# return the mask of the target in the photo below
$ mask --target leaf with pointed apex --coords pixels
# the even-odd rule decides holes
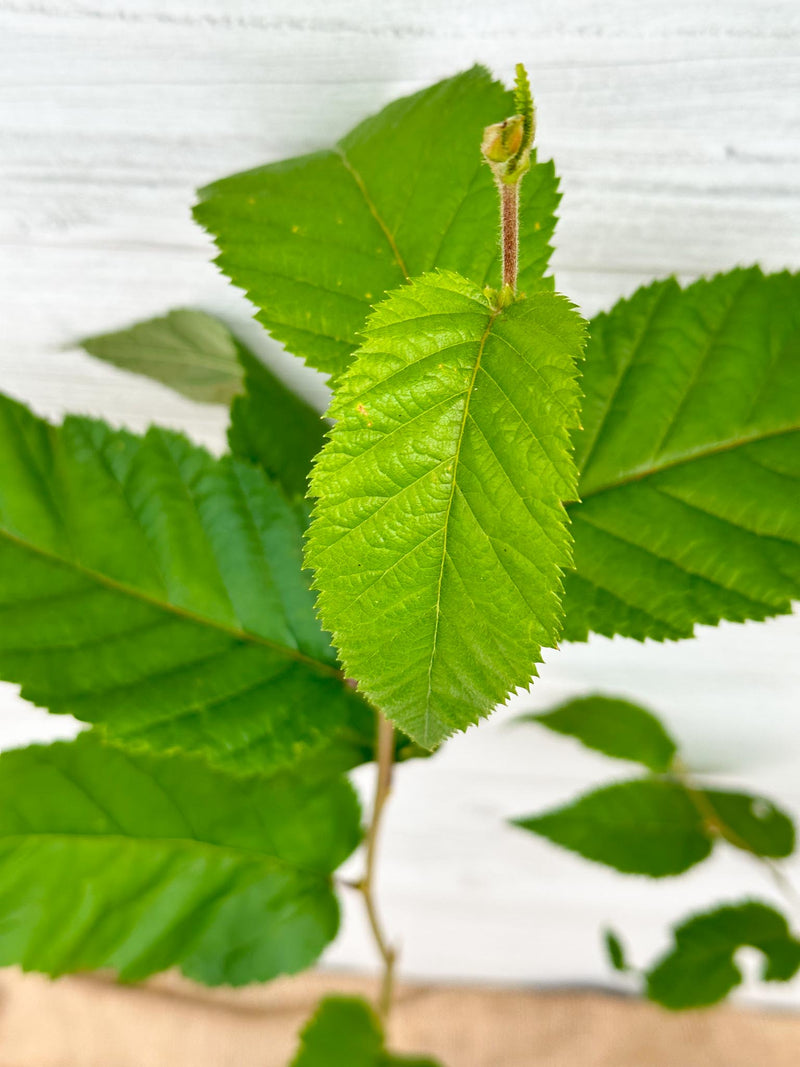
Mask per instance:
[[[368,1004],[359,997],[330,996],[321,1001],[316,1012],[302,1032],[300,1048],[289,1067],[439,1067],[432,1059],[394,1055],[385,1050],[385,1038],[379,1021]]]
[[[228,404],[241,389],[242,371],[239,363],[240,345],[226,326],[217,319],[200,311],[189,309],[175,309],[164,316],[142,322],[125,329],[84,339],[78,343],[90,354],[124,370],[151,378],[194,400],[209,403]]]
[[[795,844],[795,830],[791,818],[764,797],[744,793],[708,789],[699,791],[709,809],[709,817],[713,823],[717,823],[720,835],[732,845],[760,856],[775,858],[784,858],[792,854]]]
[[[287,775],[239,777],[211,769],[198,759],[135,754],[103,745],[90,733],[74,741],[7,752],[0,756],[0,911],[7,918],[0,928],[0,966],[15,964],[51,975],[110,967],[126,980],[137,980],[176,965],[190,978],[212,985],[262,981],[307,967],[336,935],[339,915],[330,875],[351,853],[360,840],[358,802],[346,780],[308,783]]]
[[[575,738],[587,747],[610,757],[638,762],[656,772],[662,772],[668,769],[677,751],[677,746],[656,716],[645,709],[622,699],[606,697],[598,694],[568,701],[547,712],[519,716],[519,721],[535,722],[555,732]]]
[[[568,436],[577,416],[576,361],[582,349],[583,323],[565,298],[543,291],[500,312],[493,310],[481,289],[457,275],[444,272],[425,276],[391,295],[369,320],[364,345],[340,384],[329,413],[336,422],[312,472],[311,492],[316,498],[305,560],[314,569],[322,621],[332,631],[348,675],[408,735],[428,748],[485,715],[517,685],[527,685],[540,659],[540,648],[555,644],[560,626],[561,569],[570,563],[569,538],[560,501],[575,483]]]
[[[772,907],[756,901],[749,901],[741,904],[725,906],[693,917],[674,929],[675,947],[647,974],[647,997],[672,1010],[706,1007],[722,1001],[742,980],[742,974],[734,960],[735,951],[745,946],[756,948],[766,956],[762,977],[766,981],[790,981],[800,968],[800,943],[790,932],[786,919]]]
[[[333,148],[229,177],[202,189],[194,217],[212,234],[221,252],[216,262],[235,284],[243,288],[259,310],[257,316],[274,337],[317,369],[339,376],[349,363],[372,305],[408,278],[439,267],[457,270],[482,285],[500,285],[500,263],[497,236],[497,195],[489,168],[482,164],[480,149],[483,127],[513,114],[513,97],[480,66],[392,103],[357,126]],[[552,162],[532,165],[521,186],[520,285],[528,293],[539,287],[549,258],[559,196]]]
[[[643,778],[613,784],[588,793],[566,806],[541,814],[513,820],[513,824],[545,838],[590,860],[610,866],[624,873],[661,877],[680,874],[706,858],[712,850],[712,839],[695,805],[683,785],[665,779]]]
[[[312,459],[322,447],[325,428],[321,415],[286,386],[252,354],[243,350],[240,357],[245,371],[244,392],[234,399],[231,409],[231,423],[228,435],[229,445],[233,454],[258,464],[275,480],[279,482],[291,498],[305,497]]]
[[[673,278],[643,289],[593,321],[583,378],[583,430],[575,436],[581,503],[569,505],[575,548],[575,572],[565,577],[566,640],[585,640],[589,632],[658,639],[690,637],[695,625],[763,618],[789,612],[791,600],[800,597],[800,274],[763,275],[757,267],[700,281],[682,291]]]
[[[179,435],[152,428],[143,438],[86,418],[69,418],[57,429],[10,399],[0,397],[0,678],[22,684],[22,696],[41,706],[101,725],[114,739],[163,750],[174,748],[203,754],[212,761],[242,768],[264,769],[318,754],[338,731],[360,743],[374,735],[372,711],[344,681],[328,638],[318,624],[301,558],[301,532],[292,508],[260,470],[229,457],[217,460]]]

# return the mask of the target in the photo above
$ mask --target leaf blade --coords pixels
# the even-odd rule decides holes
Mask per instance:
[[[445,272],[424,277],[392,295],[371,318],[360,354],[343,379],[329,413],[336,423],[311,475],[311,493],[317,498],[305,558],[314,572],[321,616],[333,633],[347,672],[400,727],[427,748],[486,713],[517,684],[528,684],[543,645],[555,641],[559,625],[559,570],[570,559],[561,498],[573,481],[567,428],[576,418],[575,364],[582,345],[582,323],[564,298],[543,291],[499,314],[474,284]]]
[[[104,745],[88,733],[73,742],[16,750],[0,755],[0,901],[4,914],[15,918],[0,929],[0,960],[50,974],[110,967],[130,981],[178,964],[188,977],[210,984],[241,984],[303,969],[337,933],[338,907],[331,886],[331,874],[355,848],[360,838],[358,803],[344,780],[307,784],[288,776],[240,777],[214,771],[197,759],[137,755]]]
[[[157,380],[195,401],[228,404],[241,388],[242,374],[238,359],[239,353],[236,339],[219,320],[198,310],[181,308],[171,311],[164,316],[138,323],[126,329],[84,339],[78,343],[89,354],[124,370]]]
[[[194,217],[211,233],[220,249],[219,265],[259,309],[257,316],[275,338],[314,367],[337,376],[348,364],[371,306],[409,277],[440,267],[459,271],[483,284],[499,285],[499,261],[496,234],[496,194],[488,169],[481,165],[479,147],[484,126],[513,113],[513,96],[478,67],[391,104],[353,129],[331,150],[273,164],[222,180],[202,190]],[[546,269],[559,196],[552,164],[534,164],[522,185],[521,287],[533,292]]]
[[[534,722],[563,735],[574,737],[587,747],[608,756],[638,762],[655,772],[664,772],[668,770],[677,752],[677,746],[657,717],[645,709],[626,700],[596,694],[568,701],[547,712],[522,715],[517,721]]]
[[[355,997],[331,996],[321,1001],[314,1015],[302,1031],[300,1047],[289,1067],[438,1067],[435,1062],[427,1058],[397,1056],[385,1051],[385,1038],[379,1021],[370,1007],[363,999]]]
[[[800,943],[791,935],[785,918],[773,908],[756,901],[748,901],[742,904],[726,906],[692,917],[674,930],[675,946],[647,974],[647,994],[650,999],[673,1011],[710,1006],[724,999],[742,980],[742,975],[734,960],[734,951],[745,945],[759,949],[766,957],[762,978],[767,981],[789,981],[800,967]]]
[[[261,472],[232,458],[214,459],[179,436],[155,429],[141,438],[91,420],[70,418],[58,429],[7,398],[0,398],[0,675],[22,685],[22,696],[56,713],[67,712],[86,722],[99,723],[116,740],[162,749],[185,748],[219,762],[257,769],[289,763],[325,744],[328,735],[341,729],[372,738],[372,712],[343,681],[327,636],[314,617],[312,595],[302,571],[300,526],[292,508]]]
[[[711,852],[713,843],[700,814],[682,785],[665,779],[641,778],[612,784],[585,794],[572,803],[542,814],[512,820],[513,824],[591,860],[613,868],[623,873],[644,875],[655,878],[678,875],[704,860]]]
[[[589,632],[671,640],[692,635],[694,625],[765,618],[790,611],[790,601],[800,596],[800,382],[798,354],[800,343],[800,276],[787,273],[766,276],[753,267],[702,281],[682,290],[673,279],[653,284],[594,320],[584,376],[583,431],[576,435],[576,461],[581,472],[578,503],[569,505],[575,541],[575,571],[566,578],[566,639],[585,640]]]

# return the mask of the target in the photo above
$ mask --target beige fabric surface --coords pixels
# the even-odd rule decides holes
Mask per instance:
[[[0,1067],[286,1067],[296,1045],[296,1032],[324,992],[372,992],[372,984],[360,978],[314,973],[255,989],[206,991],[169,974],[140,987],[123,987],[96,977],[70,977],[54,981],[8,969],[0,972]],[[665,1014],[648,1004],[593,992],[533,992],[484,989],[404,986],[400,991],[392,1025],[393,1047],[399,1051],[423,1051],[438,1055],[447,1067],[780,1067],[800,1065],[800,1017],[724,1009],[680,1015]]]

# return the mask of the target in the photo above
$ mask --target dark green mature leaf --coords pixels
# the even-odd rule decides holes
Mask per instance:
[[[218,320],[200,311],[188,309],[176,309],[164,316],[143,322],[123,330],[82,340],[80,344],[88,353],[125,370],[155,379],[196,401],[228,404],[241,387],[242,373],[239,363],[240,346],[228,329]]]
[[[261,465],[272,478],[280,483],[290,497],[304,497],[307,490],[307,480],[313,457],[322,448],[325,425],[320,414],[283,384],[252,353],[242,350],[240,358],[245,369],[244,393],[233,400],[228,440],[233,454]]]
[[[564,297],[544,291],[497,313],[479,288],[459,276],[445,272],[425,276],[393,294],[371,317],[359,355],[343,378],[329,413],[336,423],[311,475],[311,493],[317,498],[305,559],[314,570],[321,617],[333,634],[348,675],[411,737],[428,748],[487,713],[516,686],[528,685],[543,646],[555,644],[560,626],[561,568],[570,563],[569,541],[561,500],[575,482],[567,432],[577,419],[576,361],[581,351],[584,325]]]
[[[703,819],[682,785],[665,779],[644,778],[614,784],[586,794],[573,803],[543,814],[514,820],[515,824],[591,860],[610,866],[624,873],[661,877],[679,874],[705,859],[711,852],[712,840],[704,825]]]
[[[314,616],[313,598],[301,569],[301,536],[294,510],[260,470],[229,457],[216,460],[178,435],[154,429],[141,438],[83,418],[68,418],[61,428],[52,427],[9,398],[0,398],[0,677],[22,684],[22,696],[55,712],[67,712],[86,722],[102,723],[111,737],[156,748],[189,750],[237,767],[259,769],[303,758],[325,746],[335,730],[372,737],[372,712],[344,681],[329,642]]]
[[[795,829],[790,817],[765,798],[744,793],[715,790],[700,790],[708,809],[709,821],[718,828],[719,834],[732,845],[760,856],[775,858],[784,858],[792,854],[795,844]]]
[[[87,339],[81,343],[90,354],[133,372],[151,377],[196,400],[232,404],[228,439],[232,454],[258,464],[292,497],[305,496],[311,459],[322,446],[325,426],[319,413],[279,380],[273,372],[230,332],[222,322],[200,311],[176,310],[163,317],[140,323],[123,331]]]
[[[760,619],[790,611],[790,601],[800,596],[800,276],[783,273],[766,277],[756,267],[697,282],[683,291],[673,279],[649,286],[593,321],[584,375],[583,431],[576,435],[576,462],[580,470],[579,503],[569,507],[575,544],[575,573],[566,577],[566,639],[585,640],[589,631],[657,639],[690,637],[695,624]]]
[[[337,932],[339,915],[330,875],[357,846],[360,836],[358,803],[345,780],[309,784],[285,775],[243,778],[210,769],[201,760],[133,754],[100,744],[91,733],[72,743],[10,751],[0,758],[0,963],[53,974],[109,967],[131,981],[176,965],[189,977],[208,984],[260,982],[308,966]]]
[[[513,97],[480,66],[395,102],[353,129],[332,149],[270,165],[222,180],[202,190],[194,216],[214,237],[221,252],[217,262],[234,283],[246,290],[271,334],[316,368],[338,376],[347,366],[371,306],[406,279],[438,267],[456,270],[482,285],[500,285],[500,266],[497,233],[497,196],[489,168],[482,164],[480,145],[484,127],[514,113]],[[552,163],[533,164],[521,187],[520,285],[528,293],[538,287],[547,265],[559,196]]]
[[[709,1006],[720,1001],[742,981],[742,975],[734,960],[734,954],[740,947],[751,946],[761,951],[766,957],[762,978],[766,981],[789,981],[800,969],[800,942],[791,935],[786,919],[773,908],[759,902],[751,901],[736,905],[725,906],[694,917],[675,929],[675,947],[647,974],[647,996],[667,1008],[676,1010]]]
[[[621,973],[625,973],[630,970],[623,945],[617,934],[612,929],[607,929],[604,933],[604,942],[608,958],[614,970]]]
[[[556,732],[576,738],[587,747],[611,757],[639,762],[657,773],[669,769],[678,747],[654,714],[623,699],[610,698],[598,694],[568,701],[547,712],[523,715],[519,721],[536,722]]]
[[[431,1059],[392,1055],[385,1050],[382,1028],[370,1006],[362,998],[333,996],[323,1000],[314,1015],[301,1034],[301,1046],[290,1067],[438,1067]]]

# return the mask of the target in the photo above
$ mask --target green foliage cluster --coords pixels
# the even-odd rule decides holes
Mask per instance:
[[[520,716],[521,723],[537,723],[554,732],[574,738],[588,748],[609,757],[636,762],[648,769],[648,775],[602,787],[557,810],[512,820],[514,824],[583,857],[624,873],[658,878],[678,875],[707,858],[717,842],[723,842],[756,858],[781,886],[785,878],[772,861],[789,858],[795,850],[795,827],[790,817],[766,798],[739,792],[708,788],[685,768],[677,744],[651,711],[621,699],[594,695],[569,701],[547,712]],[[788,922],[775,908],[753,900],[726,906],[693,917],[675,928],[675,947],[646,973],[642,991],[652,1000],[672,1009],[704,1007],[722,1000],[743,978],[732,957],[738,948],[751,945],[767,956],[763,976],[766,981],[789,981],[800,968],[800,941],[790,933]],[[612,967],[621,972],[630,970],[620,938],[612,931],[606,931],[606,948]]]
[[[542,649],[595,633],[661,640],[690,637],[697,625],[786,614],[800,593],[800,275],[740,269],[683,288],[673,279],[656,282],[586,325],[546,272],[560,195],[553,165],[528,154],[534,111],[523,70],[514,96],[477,67],[390,105],[326,150],[226,178],[202,190],[194,215],[218,243],[220,268],[247,293],[270,334],[311,367],[329,375],[334,392],[327,423],[218,320],[186,308],[83,344],[92,355],[204,402],[230,404],[229,451],[220,458],[161,428],[140,436],[79,416],[54,427],[11,398],[0,397],[0,674],[51,714],[70,713],[89,728],[75,741],[0,755],[0,961],[51,974],[104,967],[133,980],[174,965],[209,984],[261,981],[309,966],[337,933],[337,870],[362,839],[360,810],[345,773],[380,754],[378,814],[367,829],[367,876],[357,884],[377,925],[370,885],[375,836],[391,762],[420,757],[479,720],[535,675]],[[594,861],[654,877],[686,871],[722,841],[771,863],[794,849],[792,821],[765,800],[700,784],[681,767],[674,742],[654,717],[631,704],[593,696],[536,717],[541,724],[648,771],[518,824]],[[745,943],[767,956],[765,978],[785,980],[798,969],[798,945],[780,914],[752,901],[693,919],[677,929],[675,949],[647,974],[647,994],[671,1008],[713,1002],[739,981],[732,953]],[[364,1002],[331,998],[304,1031],[294,1067],[432,1067],[387,1052],[380,1022]],[[479,149],[485,128],[514,113],[524,134],[515,173],[503,179],[519,193],[519,249],[498,248],[496,182]],[[615,967],[627,966],[615,934],[608,942]],[[393,957],[376,927],[389,976]]]

